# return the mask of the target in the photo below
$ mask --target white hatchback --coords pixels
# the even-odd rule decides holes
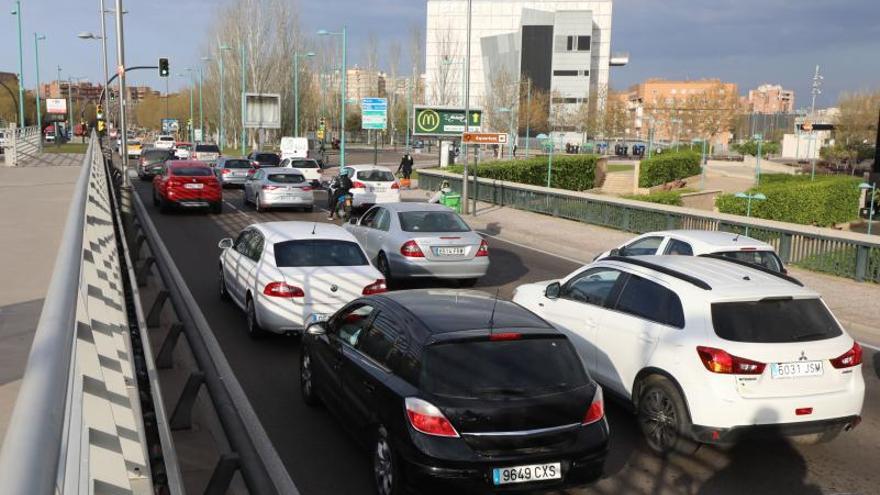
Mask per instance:
[[[346,166],[345,170],[349,170],[353,186],[350,191],[353,196],[353,207],[368,207],[376,204],[395,203],[400,202],[400,186],[394,175],[388,168],[371,165]]]
[[[311,222],[272,222],[251,225],[243,230],[235,240],[227,238],[220,241],[219,274],[219,290],[222,298],[231,299],[247,313],[247,332],[254,338],[265,332],[284,334],[301,334],[308,325],[324,319],[358,297],[387,291],[385,281],[379,271],[371,265],[361,247],[352,235],[336,225]]]
[[[613,258],[593,263],[560,280],[519,286],[513,300],[538,314],[570,336],[586,367],[606,391],[632,403],[649,447],[661,453],[692,450],[700,443],[731,443],[745,433],[794,436],[815,441],[827,441],[859,424],[865,390],[861,367],[862,349],[838,322],[818,295],[785,275],[738,260],[675,256],[639,256]]]

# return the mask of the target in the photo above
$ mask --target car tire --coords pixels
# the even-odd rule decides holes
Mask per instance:
[[[224,301],[229,301],[231,298],[226,284],[224,270],[221,263],[219,270],[218,280],[218,284],[220,299]]]
[[[403,493],[403,486],[401,472],[397,456],[394,452],[388,435],[387,430],[384,426],[379,426],[375,435],[375,439],[373,443],[373,462],[374,484],[376,491],[379,495],[398,495]]]
[[[466,278],[464,279],[459,279],[458,283],[460,287],[467,288],[471,288],[475,286],[478,282],[480,278]]]
[[[170,210],[170,202],[164,198],[160,196],[158,197],[159,203],[159,209],[160,213],[168,213]]]
[[[663,457],[673,453],[688,455],[693,454],[700,445],[689,436],[691,425],[687,408],[676,386],[667,378],[658,375],[654,375],[646,378],[638,388],[637,422],[649,448]]]
[[[320,404],[320,400],[315,389],[315,384],[314,369],[309,351],[302,347],[300,374],[300,389],[303,402],[309,406],[316,406]]]
[[[265,331],[261,328],[257,319],[255,305],[252,297],[248,296],[246,306],[246,327],[249,337],[253,339],[257,339],[265,335]]]
[[[254,202],[254,207],[257,212],[262,212],[266,210],[262,206],[261,202],[259,194],[258,193],[255,197]]]
[[[379,252],[377,259],[377,268],[382,274],[386,281],[386,284],[390,284],[392,282],[393,278],[389,263],[387,258],[384,252]]]

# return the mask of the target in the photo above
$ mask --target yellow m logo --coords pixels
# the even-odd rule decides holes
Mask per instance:
[[[429,110],[424,110],[418,114],[417,120],[418,126],[424,132],[432,132],[438,129],[440,125],[440,116],[435,110],[427,109]]]

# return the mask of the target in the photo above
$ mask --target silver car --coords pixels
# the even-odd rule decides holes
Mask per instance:
[[[244,204],[253,203],[257,211],[263,211],[269,208],[284,207],[298,207],[310,212],[314,207],[314,195],[313,188],[299,171],[293,169],[275,168],[263,168],[255,171],[244,183]]]
[[[357,238],[367,254],[387,280],[404,278],[425,277],[459,279],[461,285],[471,286],[488,271],[490,262],[487,242],[470,228],[454,211],[442,205],[423,203],[387,203],[370,208],[360,219],[354,219],[344,227]]]
[[[246,158],[220,157],[214,166],[218,179],[223,187],[232,186],[242,186],[245,184],[251,165]]]

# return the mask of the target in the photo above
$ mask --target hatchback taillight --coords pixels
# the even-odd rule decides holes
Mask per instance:
[[[604,403],[602,389],[597,385],[593,399],[583,419],[582,424],[587,425],[594,423],[600,420],[604,417]]]
[[[475,256],[480,257],[490,256],[489,255],[489,247],[487,241],[481,239],[481,243],[479,247]]]
[[[304,290],[296,286],[290,285],[284,282],[271,282],[265,286],[263,293],[268,296],[272,297],[289,298],[305,297]]]
[[[362,292],[362,295],[370,295],[382,293],[387,292],[387,287],[385,279],[378,279],[373,283],[365,287]]]
[[[366,187],[367,186],[363,183],[359,181],[354,181],[352,184],[352,188],[359,189],[365,189]]]
[[[231,173],[231,170],[229,169],[224,168],[222,171],[222,175],[227,175]]]
[[[702,362],[708,371],[720,374],[757,375],[763,374],[766,364],[732,355],[723,350],[709,347],[698,346],[697,351]]]
[[[390,189],[394,190],[399,189],[400,189],[400,187],[399,183],[395,181],[391,186]]]
[[[262,188],[262,190],[266,190],[270,191],[274,190],[279,189],[279,186],[269,185],[263,185]]]
[[[833,367],[837,369],[844,369],[862,364],[862,356],[863,352],[861,346],[855,341],[852,348],[842,355],[836,358],[830,360]]]
[[[418,245],[414,240],[410,240],[403,244],[400,250],[401,254],[406,257],[413,258],[422,258],[426,257]]]
[[[428,435],[444,437],[452,437],[456,438],[460,436],[451,423],[436,406],[424,400],[412,397],[405,398],[405,405],[407,416],[411,425],[415,430]]]
[[[313,191],[313,188],[309,186],[305,186],[301,188],[301,191],[306,192]]]

